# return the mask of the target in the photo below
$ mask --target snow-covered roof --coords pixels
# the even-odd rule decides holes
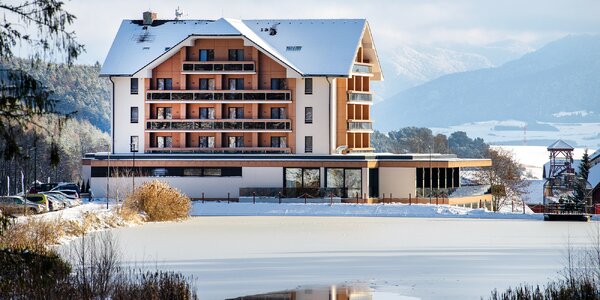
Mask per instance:
[[[592,187],[596,187],[600,182],[600,165],[596,165],[591,168],[590,169],[588,176],[588,181],[591,185]]]
[[[558,140],[548,146],[547,150],[574,150],[574,148],[562,140]]]
[[[270,56],[288,68],[304,76],[330,76],[349,77],[360,42],[369,46],[364,49],[365,55],[373,65],[374,80],[382,79],[380,66],[368,24],[365,19],[282,20],[242,20],[223,18],[216,20],[155,20],[152,25],[144,26],[141,20],[123,20],[100,72],[100,76],[132,76],[160,58],[171,56],[175,50],[185,45],[185,41],[191,38],[206,37],[238,36],[251,42],[261,51]],[[276,33],[272,34],[271,28],[274,28]]]

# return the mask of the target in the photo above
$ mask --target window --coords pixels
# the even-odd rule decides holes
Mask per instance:
[[[271,90],[284,90],[287,88],[286,83],[286,79],[284,78],[272,78],[271,81]]]
[[[172,146],[172,137],[168,136],[160,136],[156,137],[156,146],[159,148],[171,148]]]
[[[244,59],[244,50],[242,49],[229,49],[229,61],[243,61]]]
[[[285,109],[286,108],[280,107],[273,107],[275,108],[271,108],[271,119],[284,119],[286,118]]]
[[[313,93],[313,79],[311,78],[307,78],[304,80],[305,88],[305,94],[308,95],[312,95]]]
[[[205,107],[201,107],[200,110],[200,119],[215,119],[215,109],[213,108]]]
[[[339,196],[346,198],[353,198],[359,195],[360,197],[362,190],[362,173],[361,169],[328,168],[326,170],[326,188],[335,190],[332,192]]]
[[[229,115],[229,119],[243,119],[244,117],[244,112],[243,107],[229,107],[228,111]]]
[[[138,86],[139,82],[138,78],[131,78],[130,81],[130,94],[138,94]]]
[[[285,188],[320,188],[320,168],[285,168]]]
[[[133,152],[138,152],[139,148],[139,136],[130,136],[130,151]]]
[[[215,141],[215,137],[209,136],[200,136],[199,139],[199,147],[202,148],[214,148]]]
[[[228,147],[231,148],[237,148],[244,147],[243,138],[243,136],[230,136],[228,139]]]
[[[200,49],[199,52],[199,61],[214,61],[214,50],[212,49]]]
[[[312,124],[313,122],[313,108],[311,107],[305,107],[305,124]]]
[[[285,137],[271,137],[271,146],[269,147],[276,148],[286,148],[287,146],[287,138]]]
[[[191,176],[198,177],[202,176],[202,169],[200,168],[185,168],[183,172],[183,176]]]
[[[231,78],[228,80],[229,86],[229,90],[244,90],[244,82],[243,78]]]
[[[305,136],[305,153],[312,153],[313,151],[313,137],[311,136]]]
[[[168,120],[172,119],[172,108],[170,107],[157,107],[157,111],[156,118],[159,119],[164,119]]]
[[[158,78],[157,81],[157,89],[160,90],[172,90],[172,79],[170,78]]]
[[[138,123],[139,116],[139,112],[138,107],[131,107],[130,110],[130,123]]]
[[[221,176],[221,169],[219,168],[207,168],[203,169],[203,176]]]
[[[211,78],[202,78],[199,83],[200,87],[200,90],[215,90],[215,80]]]

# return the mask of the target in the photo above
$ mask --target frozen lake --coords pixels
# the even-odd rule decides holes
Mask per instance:
[[[126,260],[137,266],[158,267],[162,269],[180,271],[197,279],[196,284],[201,299],[225,299],[292,289],[301,286],[337,286],[339,291],[343,285],[360,287],[361,294],[374,299],[479,299],[495,288],[501,289],[526,281],[530,283],[544,283],[550,278],[556,278],[563,264],[568,240],[574,245],[587,244],[598,223],[556,223],[533,220],[480,220],[476,219],[341,217],[194,217],[187,221],[176,223],[153,223],[135,227],[116,229],[112,231],[118,239]]]

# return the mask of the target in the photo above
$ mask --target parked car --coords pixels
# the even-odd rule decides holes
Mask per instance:
[[[78,195],[79,194],[82,192],[80,192],[80,188],[77,184],[73,183],[58,183],[56,186],[51,189],[51,191],[62,191],[67,190],[76,191]]]
[[[3,211],[23,212],[23,208],[24,204],[27,209],[28,213],[35,214],[44,212],[48,211],[46,206],[44,205],[32,202],[33,201],[26,200],[22,197],[18,196],[2,196],[0,199],[0,205]]]
[[[71,207],[76,206],[81,204],[81,201],[74,197],[75,196],[70,196],[60,191],[50,191],[46,192],[43,192],[43,194],[47,194],[46,195],[55,197],[66,204],[67,207]]]
[[[69,202],[65,201],[56,195],[49,194],[45,194],[47,197],[49,202],[50,210],[53,211],[64,209],[68,207],[70,207]]]
[[[30,201],[34,203],[36,203],[45,206],[47,212],[50,208],[50,204],[46,195],[42,194],[27,194],[25,198]]]

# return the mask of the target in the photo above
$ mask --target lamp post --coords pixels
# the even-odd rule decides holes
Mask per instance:
[[[432,189],[433,191],[432,182],[432,175],[433,177],[432,170],[432,148],[433,147],[429,146],[429,168],[429,190],[429,202],[431,205],[432,201]]]
[[[132,185],[132,192],[136,191],[135,190],[135,172],[136,174],[135,165],[135,153],[138,152],[138,143],[137,139],[133,139],[131,140],[130,149],[130,153],[131,151],[133,155],[132,166],[132,175],[133,180]]]

